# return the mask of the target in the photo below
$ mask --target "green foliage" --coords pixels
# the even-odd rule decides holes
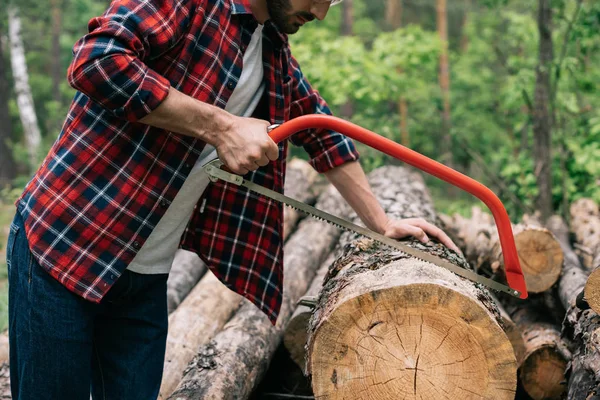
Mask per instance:
[[[529,107],[534,100],[535,78],[538,55],[537,3],[511,0],[482,0],[468,5],[448,2],[452,155],[456,168],[492,188],[503,200],[513,219],[532,206],[538,192],[533,163],[532,111]],[[305,74],[338,116],[345,104],[352,103],[351,121],[400,143],[399,99],[404,99],[409,107],[407,123],[411,148],[437,160],[446,151],[440,145],[446,133],[441,131],[442,99],[438,80],[439,58],[442,46],[435,28],[436,12],[435,3],[404,2],[403,28],[387,32],[385,0],[353,0],[353,37],[341,37],[342,6],[331,7],[326,19],[308,24],[290,38],[292,49]],[[554,62],[551,76],[556,92],[552,100],[552,141],[553,202],[556,209],[560,210],[565,194],[569,202],[586,195],[600,201],[600,95],[600,1],[583,1],[577,14],[578,0],[556,0],[552,2],[553,14]],[[105,10],[109,0],[63,0],[62,28],[60,34],[60,54],[52,53],[52,22],[49,1],[23,0],[18,3],[21,14],[30,80],[42,135],[44,154],[59,133],[74,93],[66,81],[66,71],[71,59],[72,46],[87,30],[88,21]],[[13,131],[11,145],[21,176],[13,183],[19,188],[30,179],[24,172],[27,160],[17,106],[13,97],[10,103]],[[470,205],[477,201],[469,196],[452,198],[445,196],[448,187],[437,179],[427,180],[434,194],[443,198],[439,205],[446,210],[468,212]],[[374,150],[358,144],[364,168],[368,171],[381,165],[398,162]],[[58,58],[63,72],[58,99],[54,91],[50,65]]]

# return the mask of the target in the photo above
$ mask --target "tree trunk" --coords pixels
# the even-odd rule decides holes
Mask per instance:
[[[181,249],[177,249],[172,265],[167,284],[167,300],[169,313],[173,312],[187,296],[207,270],[207,268],[203,261],[193,252]]]
[[[40,153],[41,136],[30,87],[26,63],[24,46],[21,36],[21,22],[16,6],[11,6],[8,8],[9,22],[9,39],[11,47],[11,60],[14,82],[15,80],[15,91],[26,144],[29,156],[30,167],[33,172],[38,166]]]
[[[5,65],[5,61],[3,49],[4,49],[4,35],[3,37],[4,28],[2,19],[0,17],[0,189],[10,184],[12,180],[16,177],[16,171],[15,164],[11,150],[8,146],[8,142],[12,135],[12,122],[10,117],[9,108],[10,89],[8,83],[8,72]]]
[[[559,399],[565,390],[564,379],[565,370],[570,357],[566,348],[561,340],[559,329],[545,316],[547,312],[543,309],[536,307],[532,301],[520,302],[516,307],[514,302],[505,308],[522,334],[525,345],[525,354],[519,370],[519,377],[524,389],[534,400],[549,399]]]
[[[341,5],[342,9],[341,32],[342,36],[353,36],[353,4],[352,0],[345,0]],[[342,117],[347,118],[351,118],[354,112],[354,106],[353,102],[350,98],[348,101],[341,106],[340,112]]]
[[[60,104],[62,103],[60,88],[60,84],[65,78],[66,71],[64,73],[61,62],[60,36],[62,29],[62,14],[63,6],[61,0],[51,0],[50,4],[52,17],[52,53],[50,58],[51,62],[51,68],[53,100]]]
[[[401,26],[402,16],[403,7],[402,0],[387,0],[386,5],[386,14],[385,16],[387,25],[393,30],[397,29]]]
[[[315,398],[331,400],[367,397],[371,399],[410,398],[438,399],[475,398],[514,399],[515,394],[517,365],[511,344],[500,325],[501,317],[487,291],[445,269],[378,245],[370,240],[352,240],[356,237],[345,233],[340,241],[344,250],[329,270],[314,313],[310,321],[307,360]],[[398,167],[382,167],[370,174],[372,190],[390,217],[397,218],[420,217],[432,222],[436,219],[430,198],[421,176]],[[410,238],[405,243],[444,258],[462,267],[469,268],[464,259],[440,244],[432,243],[426,245]]]
[[[560,276],[563,263],[563,253],[559,243],[549,230],[532,224],[518,224],[513,227],[513,233],[521,267],[524,275],[529,293],[541,293],[551,288]],[[462,249],[468,262],[475,267],[478,272],[490,276],[501,273],[503,269],[503,258],[497,230],[491,215],[483,212],[478,207],[474,207],[471,219],[467,219],[457,214],[452,217],[441,216],[442,224],[448,234],[455,239],[455,243]]]
[[[568,386],[567,399],[571,400],[588,399],[594,399],[600,396],[600,348],[598,344],[598,338],[600,338],[600,317],[591,309],[581,310],[578,306],[578,298],[586,283],[586,274],[582,268],[579,259],[569,244],[569,231],[564,221],[559,216],[552,216],[549,220],[547,226],[555,235],[559,239],[565,255],[565,261],[563,271],[559,285],[559,296],[563,305],[567,310],[563,323],[562,336],[566,341],[573,357],[567,368]],[[581,307],[587,308],[584,302]]]
[[[288,162],[286,170],[286,175],[284,191],[285,195],[293,198],[308,204],[312,204],[317,196],[321,188],[313,184],[318,180],[319,176],[309,163],[303,160],[297,158],[293,158]],[[301,212],[289,207],[284,207],[284,241],[288,238],[293,229],[296,225],[301,216]]]
[[[174,400],[199,399],[225,400],[230,399],[240,400],[248,398],[266,371],[276,349],[281,341],[284,329],[295,308],[296,302],[305,292],[319,265],[324,261],[339,237],[339,229],[327,223],[310,218],[303,220],[286,243],[284,249],[284,294],[282,306],[276,326],[272,325],[264,314],[252,304],[247,301],[214,339],[201,348],[184,373],[184,377],[173,394],[168,398]],[[335,190],[331,187],[319,197],[317,208],[344,218],[348,216],[348,207]]]
[[[442,145],[446,152],[443,156],[443,160],[451,167],[453,164],[451,148],[452,148],[452,142],[450,132],[451,126],[450,103],[450,85],[449,68],[448,45],[447,10],[446,0],[436,0],[437,20],[437,28],[440,39],[442,42],[442,50],[440,55],[439,74],[439,81],[441,92],[443,105],[442,116],[442,126],[441,137]]]
[[[534,172],[537,179],[539,194],[536,200],[536,207],[540,212],[544,224],[552,212],[552,186],[551,163],[551,133],[553,121],[549,110],[551,90],[550,75],[552,68],[553,54],[552,31],[552,12],[550,0],[538,0],[539,61],[536,71],[536,80],[534,102],[533,130],[534,134],[534,151],[535,167]]]
[[[208,342],[223,326],[240,304],[242,297],[225,286],[211,273],[207,273],[175,311],[169,317],[169,329],[165,357],[165,361],[159,399],[166,399],[176,387],[183,375],[184,368],[196,355],[199,347]]]

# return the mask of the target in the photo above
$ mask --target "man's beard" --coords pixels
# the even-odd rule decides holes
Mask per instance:
[[[296,33],[299,29],[300,25],[296,23],[291,22],[290,20],[293,14],[290,14],[291,8],[290,0],[266,0],[269,16],[270,14],[270,19],[278,28],[278,29],[287,34],[291,34]],[[314,18],[312,16],[309,18],[304,17],[305,19],[310,20]]]

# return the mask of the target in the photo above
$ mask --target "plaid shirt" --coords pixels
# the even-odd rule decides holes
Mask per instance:
[[[41,266],[71,291],[98,304],[145,242],[184,182],[205,144],[200,140],[149,126],[138,121],[157,107],[166,97],[170,86],[201,101],[224,108],[240,77],[244,52],[257,25],[246,0],[114,0],[104,15],[89,21],[89,33],[78,40],[73,49],[74,58],[68,70],[68,81],[77,91],[60,134],[42,164],[16,203],[23,216],[32,253]],[[226,286],[252,301],[275,323],[282,300],[283,263],[282,205],[234,185],[219,182],[209,185],[200,199],[181,239],[180,247],[196,252]],[[326,104],[305,78],[290,51],[287,37],[267,20],[263,34],[263,54],[265,90],[270,123],[280,123],[304,114],[331,112]],[[341,134],[329,131],[311,130],[295,134],[289,141],[305,148],[316,171],[323,172],[359,157],[352,142]],[[283,192],[287,143],[279,143],[280,159],[247,175],[249,180]]]

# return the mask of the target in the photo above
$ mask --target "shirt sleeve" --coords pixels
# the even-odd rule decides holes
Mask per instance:
[[[70,85],[100,104],[115,116],[131,121],[139,120],[156,108],[168,95],[170,83],[167,79],[147,66],[144,61],[158,56],[174,46],[183,36],[194,14],[192,0],[113,0],[104,15],[90,20],[88,26],[88,32],[75,43],[73,50],[73,59],[68,69],[67,78]]]
[[[315,170],[321,173],[334,168],[346,162],[358,160],[359,154],[352,140],[338,132],[321,129],[312,129],[296,133],[289,138],[290,142],[294,145],[303,147],[309,155],[311,164]],[[304,76],[296,59],[290,55],[290,73],[292,77],[292,98],[290,114],[291,119],[308,114],[323,114],[332,115],[331,111],[326,103],[317,90],[313,89],[308,81]]]

